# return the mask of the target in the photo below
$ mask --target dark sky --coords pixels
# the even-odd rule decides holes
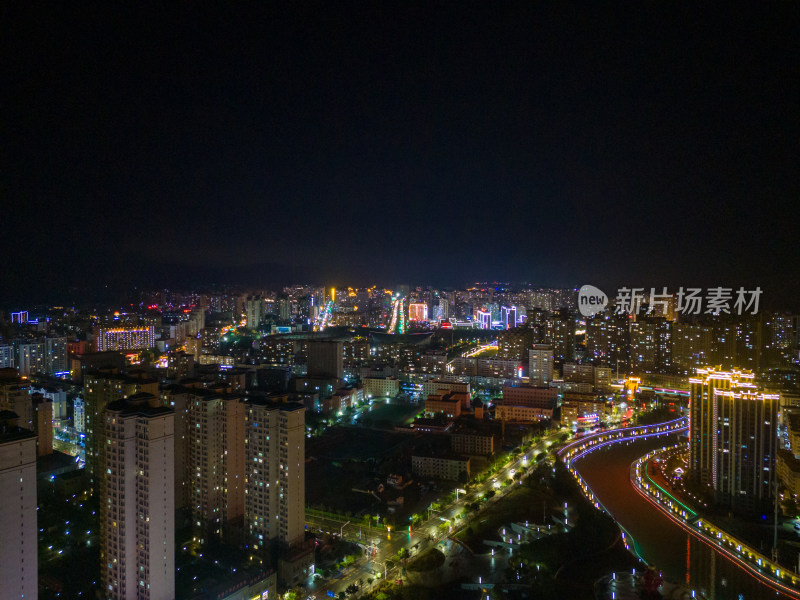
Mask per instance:
[[[656,3],[607,9],[552,3],[425,4],[333,2],[222,6],[216,13],[197,2],[184,2],[168,9],[121,7],[105,12],[72,3],[2,9],[2,134],[0,306],[132,284],[176,286],[227,281],[273,285],[296,282],[458,285],[477,280],[528,281],[544,285],[762,285],[766,298],[796,304],[800,290],[797,243],[800,122],[800,31],[795,4],[753,4],[750,11],[655,10]]]

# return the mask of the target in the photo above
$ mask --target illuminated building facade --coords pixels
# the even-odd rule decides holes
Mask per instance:
[[[426,303],[409,303],[409,321],[425,322],[428,321],[428,307]]]
[[[484,329],[491,329],[492,323],[492,313],[483,309],[478,309],[476,313],[476,320],[479,325],[479,328]]]
[[[95,346],[97,352],[112,351],[123,351],[147,349],[155,347],[155,329],[153,325],[144,325],[140,326],[129,326],[99,327],[95,329]]]
[[[778,446],[777,427],[779,396],[758,391],[752,371],[737,370],[723,371],[719,366],[697,369],[697,376],[690,379],[690,476],[696,481],[713,489],[716,502],[742,512],[753,512],[764,508],[774,496],[775,464]]]
[[[505,330],[511,329],[517,326],[518,316],[517,306],[506,307],[508,306],[503,306],[500,311],[500,320]]]

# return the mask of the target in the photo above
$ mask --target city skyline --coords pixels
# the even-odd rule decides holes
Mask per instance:
[[[475,600],[663,598],[800,598],[800,252],[796,222],[800,160],[800,15],[792,3],[710,6],[513,3],[261,3],[244,4],[4,4],[0,88],[0,598],[119,600]]]
[[[376,280],[453,285],[474,279],[525,280],[560,287],[592,282],[612,287],[634,281],[643,285],[758,285],[785,304],[795,300],[800,286],[781,266],[797,255],[791,216],[796,195],[799,62],[791,18],[783,9],[709,11],[572,9],[540,6],[455,10],[410,5],[359,10],[253,7],[220,15],[179,6],[123,14],[62,6],[41,19],[35,9],[9,8],[6,101],[4,197],[3,255],[20,257],[7,262],[0,283],[0,299],[64,302],[71,296],[97,297],[106,289],[235,283],[272,286],[293,281],[369,283]]]

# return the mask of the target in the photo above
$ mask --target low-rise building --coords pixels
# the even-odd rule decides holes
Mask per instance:
[[[503,399],[505,405],[524,406],[553,410],[556,404],[558,392],[556,388],[550,387],[521,386],[515,387],[507,386],[503,388]]]
[[[451,448],[454,452],[465,455],[485,455],[494,453],[494,443],[495,439],[492,434],[478,432],[463,431],[452,434],[450,439],[451,443]]]
[[[412,472],[419,477],[433,478],[456,481],[465,481],[469,479],[470,473],[471,460],[469,457],[452,454],[453,455],[432,455],[426,454],[412,456]]]
[[[595,424],[612,413],[613,406],[603,398],[590,393],[589,394],[573,392],[567,392],[564,396],[561,409],[561,421],[564,426],[578,425],[578,426]]]
[[[547,419],[551,419],[553,415],[553,409],[511,404],[502,401],[495,406],[495,419],[523,423],[532,423]]]
[[[393,377],[383,378],[367,377],[362,380],[364,396],[368,398],[387,397],[393,397],[397,396],[400,390],[398,379]]]
[[[432,414],[442,413],[448,417],[453,418],[459,417],[462,413],[462,407],[463,403],[460,397],[456,397],[451,393],[447,393],[443,395],[439,394],[429,395],[425,401],[425,412]]]

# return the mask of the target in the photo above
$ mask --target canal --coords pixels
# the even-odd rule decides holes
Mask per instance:
[[[634,490],[629,479],[630,464],[650,450],[677,442],[677,435],[666,438],[650,439],[610,445],[587,455],[574,464],[597,498],[635,540],[639,554],[648,564],[655,565],[667,580],[684,584],[714,600],[756,600],[772,598],[788,598],[756,580],[724,556],[684,530],[665,516]]]

